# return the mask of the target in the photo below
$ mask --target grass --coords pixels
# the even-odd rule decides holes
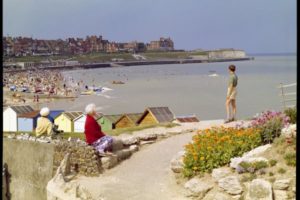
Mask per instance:
[[[171,128],[179,125],[175,124],[176,123],[163,123],[161,124],[157,124],[141,126],[134,127],[130,128],[114,129],[113,130],[103,131],[105,134],[113,136],[117,136],[123,133],[127,133],[131,134],[135,131],[138,131],[150,128],[160,127]],[[70,137],[73,138],[78,138],[82,140],[85,140],[85,136],[84,133],[66,132],[61,134],[62,138],[67,139]],[[17,131],[19,132],[5,132],[4,131],[3,136],[7,136],[10,134],[14,134],[19,135],[22,133],[27,133],[31,136],[35,136],[35,132]]]
[[[147,125],[134,127],[128,128],[124,128],[114,129],[106,131],[103,131],[109,135],[116,136],[121,134],[124,133],[132,134],[134,131],[138,131],[150,128],[160,127],[171,128],[179,125],[176,124],[174,123],[164,123],[166,124],[161,124]]]

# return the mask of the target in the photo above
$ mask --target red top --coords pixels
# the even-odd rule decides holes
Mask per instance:
[[[86,138],[86,142],[89,144],[91,144],[100,138],[106,135],[101,131],[101,127],[93,117],[89,115],[87,115],[85,125],[85,131],[84,131]]]

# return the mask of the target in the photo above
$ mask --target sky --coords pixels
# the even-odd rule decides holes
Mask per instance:
[[[88,35],[102,35],[104,39],[111,41],[122,42],[138,41],[148,43],[153,40],[157,40],[161,37],[170,37],[174,42],[175,48],[187,50],[202,49],[209,50],[221,48],[232,48],[245,50],[247,54],[256,53],[296,53],[296,0],[169,0],[3,0],[3,35],[32,37],[39,39],[65,39],[69,37],[79,37],[84,38]]]

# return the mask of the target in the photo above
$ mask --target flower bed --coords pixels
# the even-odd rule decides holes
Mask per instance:
[[[184,175],[188,177],[193,176],[200,172],[209,172],[213,169],[224,165],[229,163],[231,158],[238,156],[240,156],[244,153],[262,144],[260,130],[255,128],[240,129],[230,128],[215,128],[203,130],[199,130],[197,134],[193,138],[192,142],[185,146],[186,153],[184,157],[184,169],[183,171]]]
[[[261,135],[262,140],[264,144],[271,143],[272,143],[275,138],[280,136],[281,132],[281,128],[289,126],[290,118],[283,113],[274,111],[266,111],[257,115],[253,118],[251,126],[255,128],[256,128],[260,129]]]

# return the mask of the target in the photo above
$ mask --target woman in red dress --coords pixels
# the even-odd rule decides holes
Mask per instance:
[[[85,130],[84,132],[86,137],[86,141],[88,144],[93,146],[100,154],[104,154],[112,148],[113,138],[104,134],[101,130],[101,126],[99,125],[95,119],[96,113],[96,108],[95,104],[90,104],[86,106],[85,110],[87,114],[86,119],[85,126]]]

